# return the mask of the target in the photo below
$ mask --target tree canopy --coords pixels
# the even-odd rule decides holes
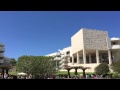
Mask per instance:
[[[31,74],[35,76],[35,78],[41,78],[47,75],[51,75],[56,73],[56,65],[55,67],[56,64],[53,58],[54,57],[40,56],[29,56],[25,55],[18,58],[17,66],[17,70],[23,72],[28,73],[26,74]]]
[[[111,65],[111,69],[115,72],[116,72],[120,73],[120,61],[116,61],[118,62],[113,62]]]
[[[11,58],[10,64],[11,62],[12,66],[16,66],[16,62],[18,62],[14,59],[16,58]]]

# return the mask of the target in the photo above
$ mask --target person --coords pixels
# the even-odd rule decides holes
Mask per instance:
[[[89,79],[89,75],[87,73],[86,75],[86,79]]]
[[[0,72],[0,79],[2,79],[2,74]]]
[[[82,73],[81,75],[80,73],[80,80],[83,76]]]
[[[9,74],[4,73],[4,79],[7,79],[8,75]]]

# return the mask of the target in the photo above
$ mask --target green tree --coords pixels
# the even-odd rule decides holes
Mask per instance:
[[[56,73],[59,73],[60,67],[59,63],[60,61],[59,60],[55,60],[54,63],[54,64],[56,67]]]
[[[51,75],[56,73],[56,69],[55,62],[53,58],[54,57],[39,56],[22,56],[18,58],[17,69],[19,71],[25,72],[25,73],[34,75],[36,79],[37,78],[42,78],[47,75]]]
[[[11,59],[10,63],[14,66],[16,66],[16,62],[18,62],[14,59],[16,58],[11,58]]]
[[[106,63],[102,63],[100,64],[96,67],[95,68],[95,73],[98,74],[106,74],[110,71],[109,68],[108,64]]]
[[[113,62],[111,65],[111,69],[115,72],[116,72],[120,73],[120,61],[116,61],[118,62]]]

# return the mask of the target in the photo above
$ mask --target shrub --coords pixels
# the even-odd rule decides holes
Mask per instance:
[[[112,77],[115,78],[119,78],[119,74],[116,72],[112,74]]]
[[[116,72],[120,73],[120,61],[116,61],[118,62],[113,62],[111,65],[111,69],[115,72]]]
[[[102,63],[100,64],[96,67],[95,68],[95,73],[98,74],[106,74],[110,71],[109,68],[108,64],[106,63]]]

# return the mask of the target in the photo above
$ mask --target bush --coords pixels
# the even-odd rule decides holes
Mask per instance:
[[[119,74],[116,72],[112,74],[112,77],[115,78],[119,78]]]
[[[115,72],[116,72],[120,73],[120,61],[116,61],[118,62],[113,62],[111,66],[111,69]]]
[[[109,68],[109,67],[107,63],[103,63],[99,64],[96,68],[95,66],[95,73],[98,74],[103,74],[101,75],[106,74],[110,71]]]

